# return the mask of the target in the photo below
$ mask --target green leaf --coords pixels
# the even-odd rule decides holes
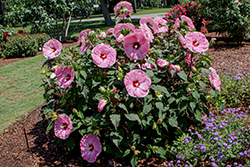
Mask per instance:
[[[176,100],[172,95],[168,100],[168,103],[171,104]]]
[[[211,75],[211,71],[205,68],[200,68],[202,73],[208,74]]]
[[[196,119],[197,120],[201,122],[202,120],[202,116],[201,112],[197,109],[194,114],[194,115]]]
[[[176,117],[170,117],[168,121],[171,126],[174,127],[178,127],[178,122]]]
[[[52,129],[54,125],[54,121],[51,121],[47,127],[47,132],[51,130]]]
[[[166,123],[164,121],[162,124],[163,126],[166,130],[167,132],[168,130],[168,128]]]
[[[157,102],[155,103],[156,107],[160,110],[158,111],[163,111],[163,103],[161,102]]]
[[[192,96],[198,101],[199,101],[200,96],[197,90],[196,90],[192,92]]]
[[[131,160],[130,161],[130,162],[132,166],[132,167],[136,167],[138,162],[138,157],[136,156],[132,156]]]
[[[69,137],[67,140],[66,145],[68,151],[71,151],[75,146],[75,141],[73,137]]]
[[[141,121],[138,115],[133,113],[129,114],[125,114],[125,115],[127,118],[128,119],[131,121],[138,121],[139,124],[141,124]]]
[[[210,92],[213,97],[216,97],[216,94],[214,90],[212,89],[211,88]]]
[[[165,93],[165,94],[168,98],[170,95],[166,87],[159,85],[151,85],[151,87],[155,92],[156,93],[159,91],[163,93]]]
[[[113,114],[111,115],[110,116],[111,122],[112,122],[117,132],[117,128],[120,122],[120,120],[121,116],[118,114]]]
[[[199,85],[204,89],[206,88],[206,83],[202,81],[199,81]]]
[[[191,108],[191,109],[193,112],[196,106],[196,103],[194,102],[190,102],[190,104],[189,104]]]
[[[124,153],[122,157],[123,157],[127,156],[130,152],[130,149],[127,149]]]
[[[188,103],[185,101],[181,101],[178,106],[180,111],[181,112],[185,110],[186,110],[187,106],[188,108]]]
[[[144,103],[143,109],[143,113],[146,115],[152,110],[152,106],[153,105]]]
[[[113,154],[112,147],[111,149],[110,145],[106,144],[103,146],[103,150],[108,153],[112,155]]]
[[[166,152],[164,148],[162,147],[161,147],[155,152],[159,153],[161,158],[166,159]]]
[[[75,71],[74,73],[76,81],[77,79],[78,81],[80,76],[78,71]]]
[[[178,74],[180,78],[184,80],[185,81],[187,81],[187,76],[185,72],[184,71],[180,71]]]
[[[117,132],[111,132],[110,134],[110,138],[112,141],[117,147],[118,149],[119,147],[119,145],[123,138],[124,137],[120,136]]]
[[[118,107],[124,110],[128,113],[127,107],[122,103],[120,103],[119,102]]]
[[[87,78],[87,74],[85,70],[81,70],[80,73],[84,78],[85,80]]]

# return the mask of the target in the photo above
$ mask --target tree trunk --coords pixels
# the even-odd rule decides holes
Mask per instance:
[[[132,1],[134,2],[133,5],[133,9],[134,13],[137,13],[137,7],[136,3],[137,5],[136,0]]]
[[[103,1],[105,0],[100,0],[101,4],[102,11],[105,21],[106,25],[111,26],[115,25],[114,24],[111,18],[109,11],[105,2]]]
[[[0,0],[0,24],[2,24],[3,26],[4,22],[4,14],[6,11],[6,10],[3,0]]]

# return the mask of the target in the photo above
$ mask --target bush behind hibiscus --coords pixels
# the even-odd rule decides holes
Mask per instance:
[[[72,122],[72,130],[67,140],[67,147],[70,152],[75,145],[81,148],[82,157],[90,163],[94,162],[101,151],[111,154],[115,159],[129,157],[132,165],[136,165],[138,159],[147,158],[154,154],[158,155],[162,158],[166,158],[166,150],[165,143],[175,139],[173,133],[178,129],[186,130],[192,124],[201,122],[203,112],[208,114],[207,100],[206,99],[209,79],[200,77],[200,73],[210,75],[210,57],[203,52],[207,50],[208,42],[201,33],[189,31],[189,24],[180,21],[180,26],[172,29],[174,23],[156,24],[162,18],[156,18],[141,24],[139,28],[130,23],[120,23],[106,33],[99,31],[84,31],[79,38],[80,46],[61,51],[60,55],[46,61],[43,72],[47,77],[43,85],[45,89],[44,96],[48,102],[42,109],[43,118],[51,119],[47,130],[53,130],[54,124],[61,125],[54,128],[56,132],[68,133],[70,121],[61,122],[56,118],[66,114]],[[194,53],[189,50],[189,44],[183,36],[182,44],[179,40],[178,35],[184,36],[191,33],[200,34],[198,35],[188,35],[194,38],[191,42]],[[46,55],[50,49],[52,54],[60,49],[57,44],[53,43],[46,48]],[[75,142],[75,138],[79,133],[82,137],[81,144]],[[63,69],[70,69],[69,72],[62,72]],[[203,36],[196,39],[199,35]]]

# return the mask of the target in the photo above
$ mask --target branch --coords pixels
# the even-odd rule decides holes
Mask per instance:
[[[82,17],[80,20],[71,33],[67,38],[66,36],[66,41],[69,37],[70,39],[70,37],[75,31],[78,26],[82,20]]]

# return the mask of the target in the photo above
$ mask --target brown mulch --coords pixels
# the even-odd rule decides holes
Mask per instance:
[[[95,164],[89,164],[81,158],[79,147],[78,149],[73,150],[73,154],[68,154],[65,150],[65,143],[57,144],[57,139],[54,137],[46,133],[46,126],[49,122],[45,122],[40,126],[42,119],[40,113],[41,106],[22,119],[18,121],[13,125],[5,130],[0,136],[0,166],[16,167],[43,166],[108,166],[108,161],[111,157],[105,157],[108,155],[101,154]],[[238,72],[242,72],[243,68],[250,68],[250,42],[245,42],[241,45],[235,45],[228,43],[217,41],[217,44],[210,48],[207,52],[213,59],[211,64],[216,70],[221,71],[226,70],[234,69]],[[152,158],[145,162],[144,160],[140,161],[140,166],[166,166],[168,163],[156,158]],[[23,59],[24,58],[19,59],[7,60],[0,59],[0,67],[9,63]],[[241,108],[237,108],[244,111],[249,108]],[[70,43],[71,45],[75,45],[77,43]],[[27,141],[25,138],[25,133],[27,136]],[[235,66],[239,66],[238,70]],[[203,166],[201,163],[199,166]],[[24,131],[25,128],[26,134]]]

